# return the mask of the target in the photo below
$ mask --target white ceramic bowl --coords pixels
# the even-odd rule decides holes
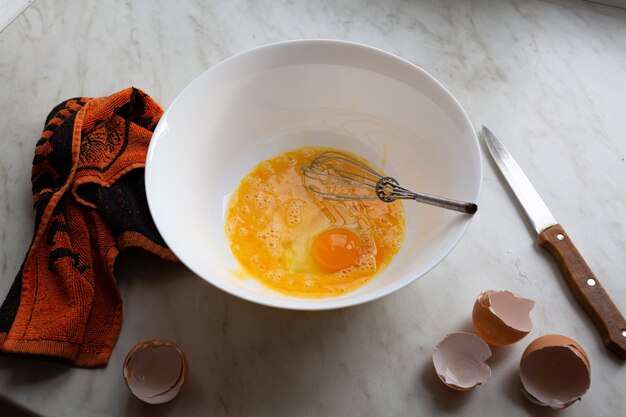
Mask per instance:
[[[231,253],[224,229],[224,214],[229,196],[243,177],[259,162],[280,152],[307,145],[333,146],[358,154],[377,165],[407,188],[466,201],[477,202],[482,178],[482,164],[476,134],[464,110],[451,94],[428,73],[408,61],[378,49],[354,43],[331,40],[298,40],[267,45],[234,56],[207,70],[184,89],[166,110],[155,131],[148,152],[145,180],[149,207],[159,230],[166,242],[183,263],[205,280],[231,294],[260,304],[291,309],[318,310],[350,306],[373,300],[400,289],[422,276],[444,259],[461,239],[473,217],[409,201],[404,202],[406,224],[405,243],[390,265],[379,275],[358,290],[335,298],[305,299],[286,296],[268,289],[252,279],[242,279],[235,273],[240,267]]]

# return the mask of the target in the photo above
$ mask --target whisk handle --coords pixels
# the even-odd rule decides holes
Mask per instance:
[[[477,204],[452,199],[420,192],[415,192],[400,186],[396,179],[389,177],[382,177],[377,182],[375,188],[377,197],[385,202],[391,202],[397,199],[412,199],[419,202],[455,211],[469,214],[473,214],[477,212]]]
[[[477,204],[432,195],[423,193],[411,193],[414,194],[411,196],[415,201],[439,207],[460,212],[469,214],[473,214],[477,212]]]

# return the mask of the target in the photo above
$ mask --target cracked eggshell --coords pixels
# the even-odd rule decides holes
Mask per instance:
[[[551,334],[542,336],[530,343],[523,353],[520,365],[520,378],[523,386],[522,391],[531,402],[556,409],[566,408],[581,398],[590,386],[590,376],[591,370],[588,356],[579,344],[566,336]]]
[[[132,348],[124,361],[123,372],[126,383],[131,392],[142,401],[152,404],[159,404],[172,400],[179,392],[186,379],[188,371],[188,364],[185,356],[181,349],[174,343],[168,340],[156,339],[139,343]]]
[[[433,350],[433,363],[437,374],[443,383],[449,387],[461,391],[467,391],[472,390],[482,385],[488,380],[491,375],[491,369],[485,362],[491,355],[491,351],[487,343],[477,336],[471,333],[460,332],[447,335]]]
[[[475,301],[472,314],[472,322],[477,335],[490,344],[495,346],[512,344],[526,336],[532,329],[532,323],[530,317],[530,312],[536,303],[532,300],[521,297],[509,291],[497,291],[489,290],[481,293]]]

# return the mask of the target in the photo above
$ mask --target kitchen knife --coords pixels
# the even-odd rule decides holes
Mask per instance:
[[[622,359],[626,359],[626,321],[619,311],[585,261],[563,228],[555,219],[531,183],[511,155],[489,129],[483,126],[481,131],[481,135],[494,161],[521,204],[538,235],[538,243],[549,252],[558,264],[569,287],[598,329],[607,348]]]

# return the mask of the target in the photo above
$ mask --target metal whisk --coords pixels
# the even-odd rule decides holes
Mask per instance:
[[[389,203],[399,199],[407,199],[447,209],[470,214],[474,214],[477,210],[477,204],[422,193],[413,192],[399,185],[398,181],[391,177],[387,177],[372,167],[344,153],[333,151],[326,151],[318,155],[309,166],[301,168],[305,177],[318,183],[308,185],[309,189],[323,199],[339,201],[344,200],[373,200],[377,198],[385,202]]]

